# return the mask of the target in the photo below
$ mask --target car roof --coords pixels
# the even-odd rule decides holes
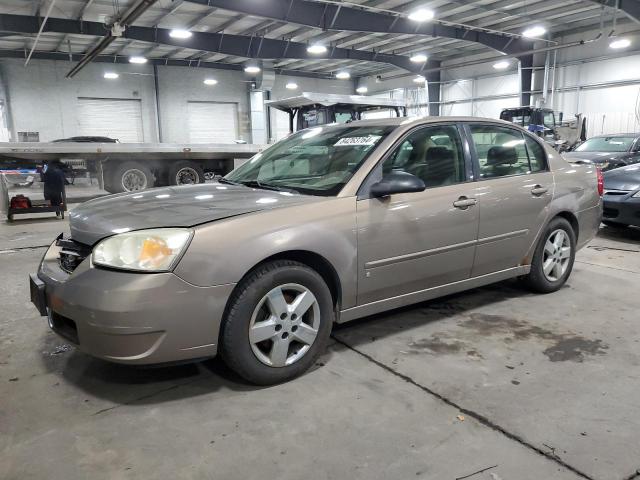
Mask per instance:
[[[435,123],[454,123],[458,122],[473,123],[477,122],[486,123],[490,123],[513,127],[519,127],[513,123],[497,119],[477,117],[459,116],[421,116],[419,117],[399,117],[379,119],[358,120],[344,124],[339,124],[339,126],[346,126],[350,127],[357,126],[398,126],[415,125]]]
[[[640,133],[618,133],[614,134],[608,134],[596,135],[589,138],[596,138],[625,137],[640,137]]]

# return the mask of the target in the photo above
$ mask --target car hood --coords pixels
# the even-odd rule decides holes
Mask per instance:
[[[565,158],[571,161],[579,159],[584,160],[588,160],[594,163],[602,163],[607,162],[613,160],[623,160],[628,156],[628,152],[583,152],[576,151],[572,152],[566,152],[562,154]]]
[[[616,190],[633,191],[640,190],[640,165],[631,165],[604,172],[604,186],[606,190]]]
[[[71,237],[80,243],[91,245],[108,236],[133,230],[167,227],[188,227],[243,214],[321,200],[319,197],[251,188],[240,186],[216,183],[198,185],[160,188],[108,196],[91,200],[70,211],[70,223]]]

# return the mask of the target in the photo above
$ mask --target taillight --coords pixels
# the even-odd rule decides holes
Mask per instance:
[[[600,168],[596,168],[597,174],[597,187],[599,196],[603,197],[604,191],[604,177],[601,169]]]

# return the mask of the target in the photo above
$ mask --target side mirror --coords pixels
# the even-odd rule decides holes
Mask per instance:
[[[409,173],[398,171],[385,175],[381,181],[372,185],[370,191],[372,196],[377,198],[389,196],[393,194],[419,192],[426,190],[426,184],[419,178]]]

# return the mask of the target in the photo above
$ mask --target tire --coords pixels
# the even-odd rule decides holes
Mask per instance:
[[[602,223],[606,226],[612,228],[621,229],[626,228],[630,225],[627,224],[615,222],[614,221],[602,220]]]
[[[169,177],[168,179],[170,185],[182,185],[204,183],[205,181],[205,173],[201,166],[197,162],[183,161],[178,161],[170,165],[168,173]]]
[[[326,349],[335,315],[331,293],[327,285],[319,274],[302,263],[286,260],[278,260],[261,265],[247,275],[237,287],[230,299],[220,335],[220,353],[225,363],[235,372],[250,383],[261,385],[272,385],[292,379],[304,373]],[[310,302],[316,302],[298,310],[305,313],[298,319],[291,307],[295,300],[302,299],[302,294]],[[278,299],[288,303],[288,318],[274,316],[274,312],[283,312],[286,307]],[[317,332],[310,342],[313,329]],[[299,338],[306,338],[306,342],[301,342]],[[267,299],[268,293],[273,302]]]
[[[110,187],[110,192],[115,193],[128,192],[142,190],[153,187],[155,183],[155,178],[151,170],[145,165],[141,163],[132,161],[128,161],[117,165],[109,176],[110,178],[109,182],[104,183]]]
[[[532,261],[530,273],[523,279],[526,285],[532,290],[539,293],[549,293],[557,291],[563,286],[570,275],[574,264],[576,249],[576,235],[570,223],[562,217],[555,217],[547,226],[536,247]],[[561,238],[561,246],[557,248],[558,238]],[[545,273],[545,266],[552,268]],[[548,240],[552,245],[547,247]],[[571,248],[567,252],[566,247]],[[561,237],[556,237],[560,233]]]

